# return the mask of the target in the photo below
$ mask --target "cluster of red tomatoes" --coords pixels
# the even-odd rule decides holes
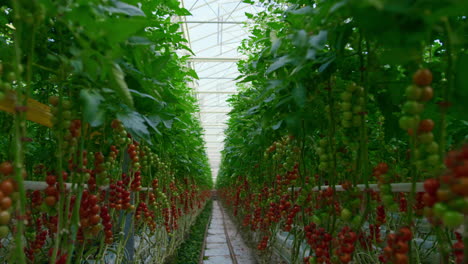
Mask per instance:
[[[412,238],[412,233],[410,228],[406,227],[401,227],[397,233],[392,233],[387,235],[387,246],[383,249],[384,253],[380,258],[380,261],[384,263],[405,264],[409,264],[409,259],[407,254],[409,250],[409,243]]]
[[[10,178],[14,172],[13,165],[9,162],[4,162],[0,164],[0,239],[5,237],[9,234],[9,230],[8,225],[11,219],[11,209],[13,201],[13,197],[12,196],[16,189],[14,181]]]

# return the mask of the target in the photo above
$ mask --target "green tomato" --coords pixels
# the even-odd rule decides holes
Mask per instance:
[[[432,132],[428,132],[430,133],[424,133],[420,135],[419,134],[417,138],[419,142],[424,144],[428,144],[434,141],[434,136]]]
[[[393,197],[393,195],[387,194],[388,195],[383,195],[382,200],[382,202],[386,205],[390,205],[394,202]]]
[[[434,215],[440,218],[443,216],[448,209],[446,205],[442,203],[435,203],[433,207],[433,211]]]
[[[439,149],[439,144],[434,141],[433,141],[427,145],[425,149],[426,151],[427,152],[433,154],[437,153]]]
[[[345,128],[351,128],[353,126],[353,122],[352,124],[349,120],[343,120],[345,119],[341,120],[341,125]]]
[[[323,148],[319,147],[316,148],[316,153],[319,155],[321,155],[325,153],[325,150]]]
[[[11,216],[10,212],[6,211],[0,211],[0,225],[7,225],[9,222],[11,218]]]
[[[352,83],[347,86],[347,91],[351,92],[351,93],[355,91],[358,87],[355,83]]]
[[[353,113],[359,113],[363,111],[363,107],[359,105],[357,105],[353,107],[352,110]]]
[[[351,120],[353,117],[353,116],[352,112],[348,111],[344,112],[343,113],[343,119],[347,120]]]
[[[347,102],[349,102],[350,101],[352,97],[352,93],[346,91],[342,93],[341,93],[340,97],[342,101]]]
[[[455,228],[463,224],[464,218],[463,214],[453,211],[447,211],[443,214],[442,219],[444,225],[450,228]]]
[[[356,216],[354,216],[351,222],[352,226],[357,227],[361,224],[362,218],[362,216],[358,215]]]
[[[9,230],[7,226],[3,225],[1,226],[0,227],[0,238],[4,238],[9,234]]]
[[[436,166],[440,161],[440,156],[437,154],[433,154],[429,156],[428,156],[426,160],[428,164],[428,165],[432,166]]]
[[[411,129],[416,127],[417,123],[415,118],[410,116],[404,116],[399,119],[399,125],[401,129],[406,130]]]
[[[419,103],[415,101],[407,101],[403,106],[403,112],[407,114],[412,115],[420,114],[423,110],[423,104]]]
[[[407,87],[405,91],[405,94],[408,100],[419,100],[419,99],[421,96],[422,92],[422,88],[419,87],[415,85],[411,85]]]
[[[342,102],[340,106],[342,111],[350,111],[352,107],[351,103],[347,102]]]
[[[341,215],[340,213],[341,218],[343,221],[347,221],[351,219],[352,215],[352,213],[349,209],[345,208],[343,210],[342,208]]]

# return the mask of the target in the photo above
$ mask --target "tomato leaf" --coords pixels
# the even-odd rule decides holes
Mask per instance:
[[[102,125],[104,121],[104,111],[100,107],[102,101],[104,101],[104,98],[98,91],[86,89],[80,90],[80,98],[83,102],[83,115],[84,121],[89,123],[92,127],[96,127]]]
[[[124,74],[122,70],[118,64],[114,63],[112,66],[112,71],[114,84],[113,87],[117,93],[121,98],[124,102],[126,104],[129,106],[133,107],[133,99],[131,95],[128,87],[124,79]]]

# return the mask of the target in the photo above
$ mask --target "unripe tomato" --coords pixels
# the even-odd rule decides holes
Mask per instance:
[[[342,208],[341,215],[340,213],[341,218],[343,221],[347,221],[351,219],[352,215],[352,213],[349,209],[345,208],[343,210]]]
[[[442,217],[445,213],[447,210],[447,208],[445,204],[441,203],[436,203],[435,205],[434,203],[433,211],[434,215],[438,217]]]
[[[9,230],[7,226],[5,224],[4,226],[0,226],[0,238],[4,238],[9,234]]]
[[[347,102],[349,102],[351,100],[352,96],[353,95],[349,92],[345,91],[346,92],[342,92],[340,96],[341,100]]]
[[[419,87],[415,85],[410,85],[412,86],[408,86],[405,91],[405,94],[408,100],[412,100],[415,101],[420,99],[423,92],[422,88]]]
[[[420,143],[427,144],[431,143],[434,139],[434,136],[432,132],[428,132],[430,133],[425,133],[418,135],[418,137],[417,138]]]
[[[0,225],[7,225],[9,222],[11,218],[10,212],[6,211],[0,211]]]
[[[464,218],[463,214],[462,214],[458,212],[448,210],[443,214],[442,219],[444,225],[450,228],[455,228],[463,224]]]
[[[433,154],[437,153],[439,150],[439,146],[437,142],[434,141],[430,143],[426,146],[426,149],[425,147],[426,152]]]
[[[424,107],[423,104],[419,103],[415,101],[407,101],[403,106],[403,112],[410,115],[414,115],[419,114],[423,111]]]

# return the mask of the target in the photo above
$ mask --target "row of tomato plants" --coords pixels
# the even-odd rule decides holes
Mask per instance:
[[[186,58],[178,55],[176,51],[187,48],[178,24],[172,22],[174,17],[189,14],[176,1],[146,1],[142,4],[135,1],[51,1],[36,0],[4,2],[0,3],[0,19],[3,26],[0,31],[0,103],[13,102],[13,115],[0,113],[2,123],[0,181],[0,263],[80,263],[84,261],[123,263],[129,261],[162,263],[182,241],[186,232],[208,199],[211,180],[208,162],[203,146],[202,129],[195,113],[198,108],[191,89],[187,84],[197,75],[187,66]],[[51,128],[28,122],[50,116]],[[30,98],[45,103],[51,108],[37,106]]]
[[[249,232],[263,260],[268,263],[274,248],[288,248],[290,263],[465,263],[468,259],[467,211],[468,147],[465,142],[467,133],[464,99],[468,96],[462,72],[467,61],[466,42],[459,39],[468,31],[467,18],[459,10],[467,8],[466,3],[442,1],[416,1],[412,3],[381,1],[379,5],[370,2],[342,1],[279,1],[275,3],[260,1],[266,8],[264,12],[249,16],[257,22],[252,24],[251,36],[241,48],[249,58],[239,63],[241,92],[230,99],[232,106],[220,173],[217,184],[222,198],[245,231]],[[404,191],[392,191],[392,183],[403,183]],[[370,188],[372,183],[378,184],[377,191]],[[432,7],[435,12],[427,11],[427,4]],[[288,238],[284,241],[278,240],[283,234]],[[383,31],[379,26],[382,22],[387,28]],[[416,188],[420,183],[424,186],[423,190]]]

